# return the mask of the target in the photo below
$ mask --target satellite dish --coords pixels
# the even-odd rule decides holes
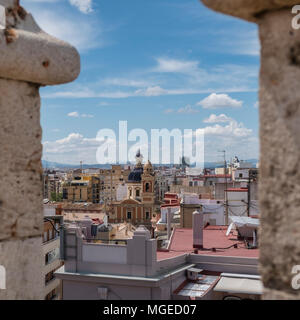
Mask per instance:
[[[234,225],[233,221],[229,226],[227,230],[226,235],[227,236],[230,234],[231,230]]]

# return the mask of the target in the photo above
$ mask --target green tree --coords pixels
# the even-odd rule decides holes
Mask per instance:
[[[63,196],[62,193],[60,193],[52,192],[51,194],[51,198],[50,200],[55,202],[59,202],[63,200]]]

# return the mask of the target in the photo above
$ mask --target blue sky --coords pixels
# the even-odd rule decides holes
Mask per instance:
[[[229,158],[237,154],[241,159],[258,158],[258,108],[257,99],[259,60],[259,47],[256,25],[210,11],[198,1],[174,0],[109,0],[22,0],[24,7],[33,14],[40,26],[47,32],[71,43],[77,47],[81,56],[81,74],[75,82],[60,86],[41,88],[42,104],[41,120],[43,129],[44,159],[60,162],[75,164],[81,160],[85,163],[96,163],[96,150],[99,143],[95,138],[99,129],[110,128],[117,131],[119,120],[128,120],[128,129],[141,128],[146,130],[166,128],[192,129],[205,128],[205,161],[221,160],[218,150],[226,149]]]

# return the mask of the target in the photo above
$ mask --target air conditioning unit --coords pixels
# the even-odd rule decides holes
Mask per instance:
[[[232,222],[231,226],[235,224],[236,230],[237,228],[239,238],[246,239],[253,239],[255,233],[256,235],[259,225],[259,219],[255,219],[250,217],[230,216],[229,218]]]

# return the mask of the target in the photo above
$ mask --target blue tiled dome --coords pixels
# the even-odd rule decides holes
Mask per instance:
[[[135,167],[133,171],[129,174],[128,178],[128,182],[141,182],[141,176],[143,173],[143,167]]]

